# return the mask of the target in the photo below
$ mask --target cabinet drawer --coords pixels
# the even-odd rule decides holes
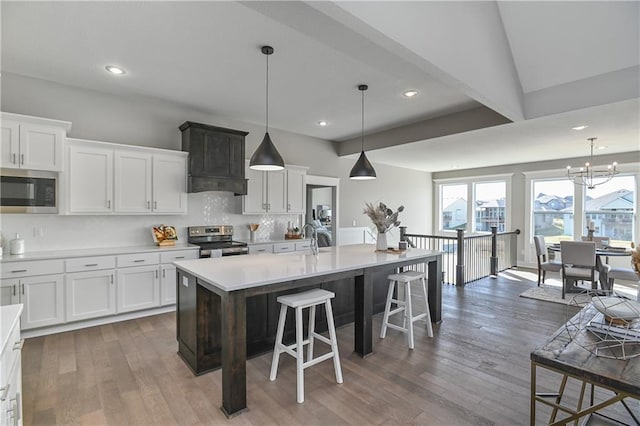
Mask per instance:
[[[176,261],[184,260],[197,259],[198,257],[198,250],[183,250],[179,251],[164,252],[160,253],[160,263],[170,263]]]
[[[249,248],[249,254],[258,254],[269,253],[273,253],[273,244],[261,244],[257,245],[250,245]]]
[[[109,269],[115,268],[116,260],[114,256],[100,256],[96,257],[91,257],[70,259],[65,261],[66,272],[76,272]]]
[[[298,251],[310,250],[311,248],[311,242],[309,241],[304,241],[302,242],[296,242],[295,245],[295,250]]]
[[[64,261],[61,259],[56,259],[54,260],[28,261],[22,262],[10,262],[2,263],[1,268],[2,269],[1,276],[3,279],[10,278],[18,278],[28,276],[56,274],[63,273],[64,271]]]
[[[117,268],[125,267],[138,266],[155,264],[159,263],[159,253],[141,253],[137,254],[117,255]]]
[[[274,253],[290,252],[295,251],[296,247],[295,243],[279,243],[273,245],[273,249]]]

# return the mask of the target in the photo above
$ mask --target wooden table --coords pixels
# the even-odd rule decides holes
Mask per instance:
[[[354,278],[355,291],[354,306],[355,313],[354,336],[354,351],[363,357],[372,353],[373,337],[372,326],[373,318],[373,275],[379,271],[419,264],[426,264],[428,279],[428,294],[432,322],[441,322],[442,251],[411,249],[401,253],[377,253],[374,245],[359,244],[326,248],[321,248],[319,255],[291,254],[272,254],[191,260],[175,262],[178,272],[178,285],[192,285],[188,282],[193,279],[198,286],[216,294],[220,297],[222,388],[222,410],[228,417],[239,413],[247,408],[246,393],[246,299],[252,296],[319,284],[346,278]],[[214,314],[203,312],[204,316]]]
[[[542,348],[534,350],[531,354],[531,368],[530,425],[535,425],[537,401],[553,407],[555,411],[561,411],[569,416],[558,421],[552,420],[553,425],[560,425],[592,414],[605,407],[618,402],[625,404],[624,399],[630,397],[640,400],[640,357],[623,360],[599,357],[579,344],[587,342],[580,339],[594,339],[593,336],[581,334],[574,340],[576,330],[584,328],[597,313],[595,308],[589,304],[566,324],[557,330],[545,344]],[[587,384],[612,391],[612,395],[602,402],[597,403],[593,402],[593,392],[587,407],[570,408],[562,405],[561,399],[566,381],[569,377],[574,378],[583,382],[583,392]],[[536,371],[538,366],[561,374],[563,378],[558,393],[548,394],[537,394]],[[631,413],[636,423],[640,424],[639,420]]]

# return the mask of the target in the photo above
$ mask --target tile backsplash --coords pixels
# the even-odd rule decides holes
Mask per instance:
[[[288,221],[301,227],[302,215],[241,215],[241,199],[228,192],[202,192],[188,195],[188,214],[167,216],[153,215],[72,215],[28,214],[3,214],[0,223],[4,253],[9,254],[9,242],[18,232],[25,241],[27,252],[48,250],[146,245],[152,243],[151,226],[158,224],[174,225],[178,231],[179,242],[187,242],[187,226],[210,225],[234,225],[235,240],[249,241],[248,223],[260,223],[259,228],[256,233],[256,240],[283,239]]]

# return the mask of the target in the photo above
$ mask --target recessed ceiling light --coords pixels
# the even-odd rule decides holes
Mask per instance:
[[[598,150],[602,150],[607,148],[607,146],[598,146],[597,148]]]
[[[113,65],[109,65],[104,68],[110,73],[116,75],[122,75],[126,74],[126,70],[123,69],[123,68]]]
[[[323,127],[328,125],[328,122],[324,120],[321,120],[316,123],[319,126]]]
[[[403,96],[410,98],[415,96],[419,93],[418,92],[417,90],[410,90],[403,92]]]
[[[585,125],[579,125],[581,126],[574,127],[571,129],[578,131],[586,129],[589,126]]]

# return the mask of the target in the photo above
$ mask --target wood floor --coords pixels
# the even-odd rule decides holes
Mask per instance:
[[[424,327],[417,327],[415,350],[408,350],[403,335],[391,329],[384,340],[374,337],[374,353],[364,360],[353,353],[353,326],[338,329],[338,335],[344,380],[342,385],[336,385],[332,363],[328,361],[305,370],[305,404],[296,404],[295,363],[291,357],[282,355],[277,382],[268,381],[271,353],[247,361],[249,411],[228,420],[221,412],[221,375],[219,370],[196,378],[176,354],[175,314],[168,314],[26,340],[23,354],[23,397],[25,425],[72,424],[92,425],[231,424],[241,425],[294,424],[338,425],[343,424],[524,425],[529,423],[529,353],[565,322],[567,308],[563,305],[521,298],[517,295],[536,284],[506,272],[497,279],[485,279],[460,288],[448,286],[443,287],[443,323],[434,327],[434,339],[427,338]],[[550,391],[560,382],[556,375],[541,374],[538,382]],[[379,314],[374,320],[374,336],[379,332],[381,318]],[[630,401],[634,410],[640,411],[639,401]],[[626,413],[612,412],[619,417]]]

